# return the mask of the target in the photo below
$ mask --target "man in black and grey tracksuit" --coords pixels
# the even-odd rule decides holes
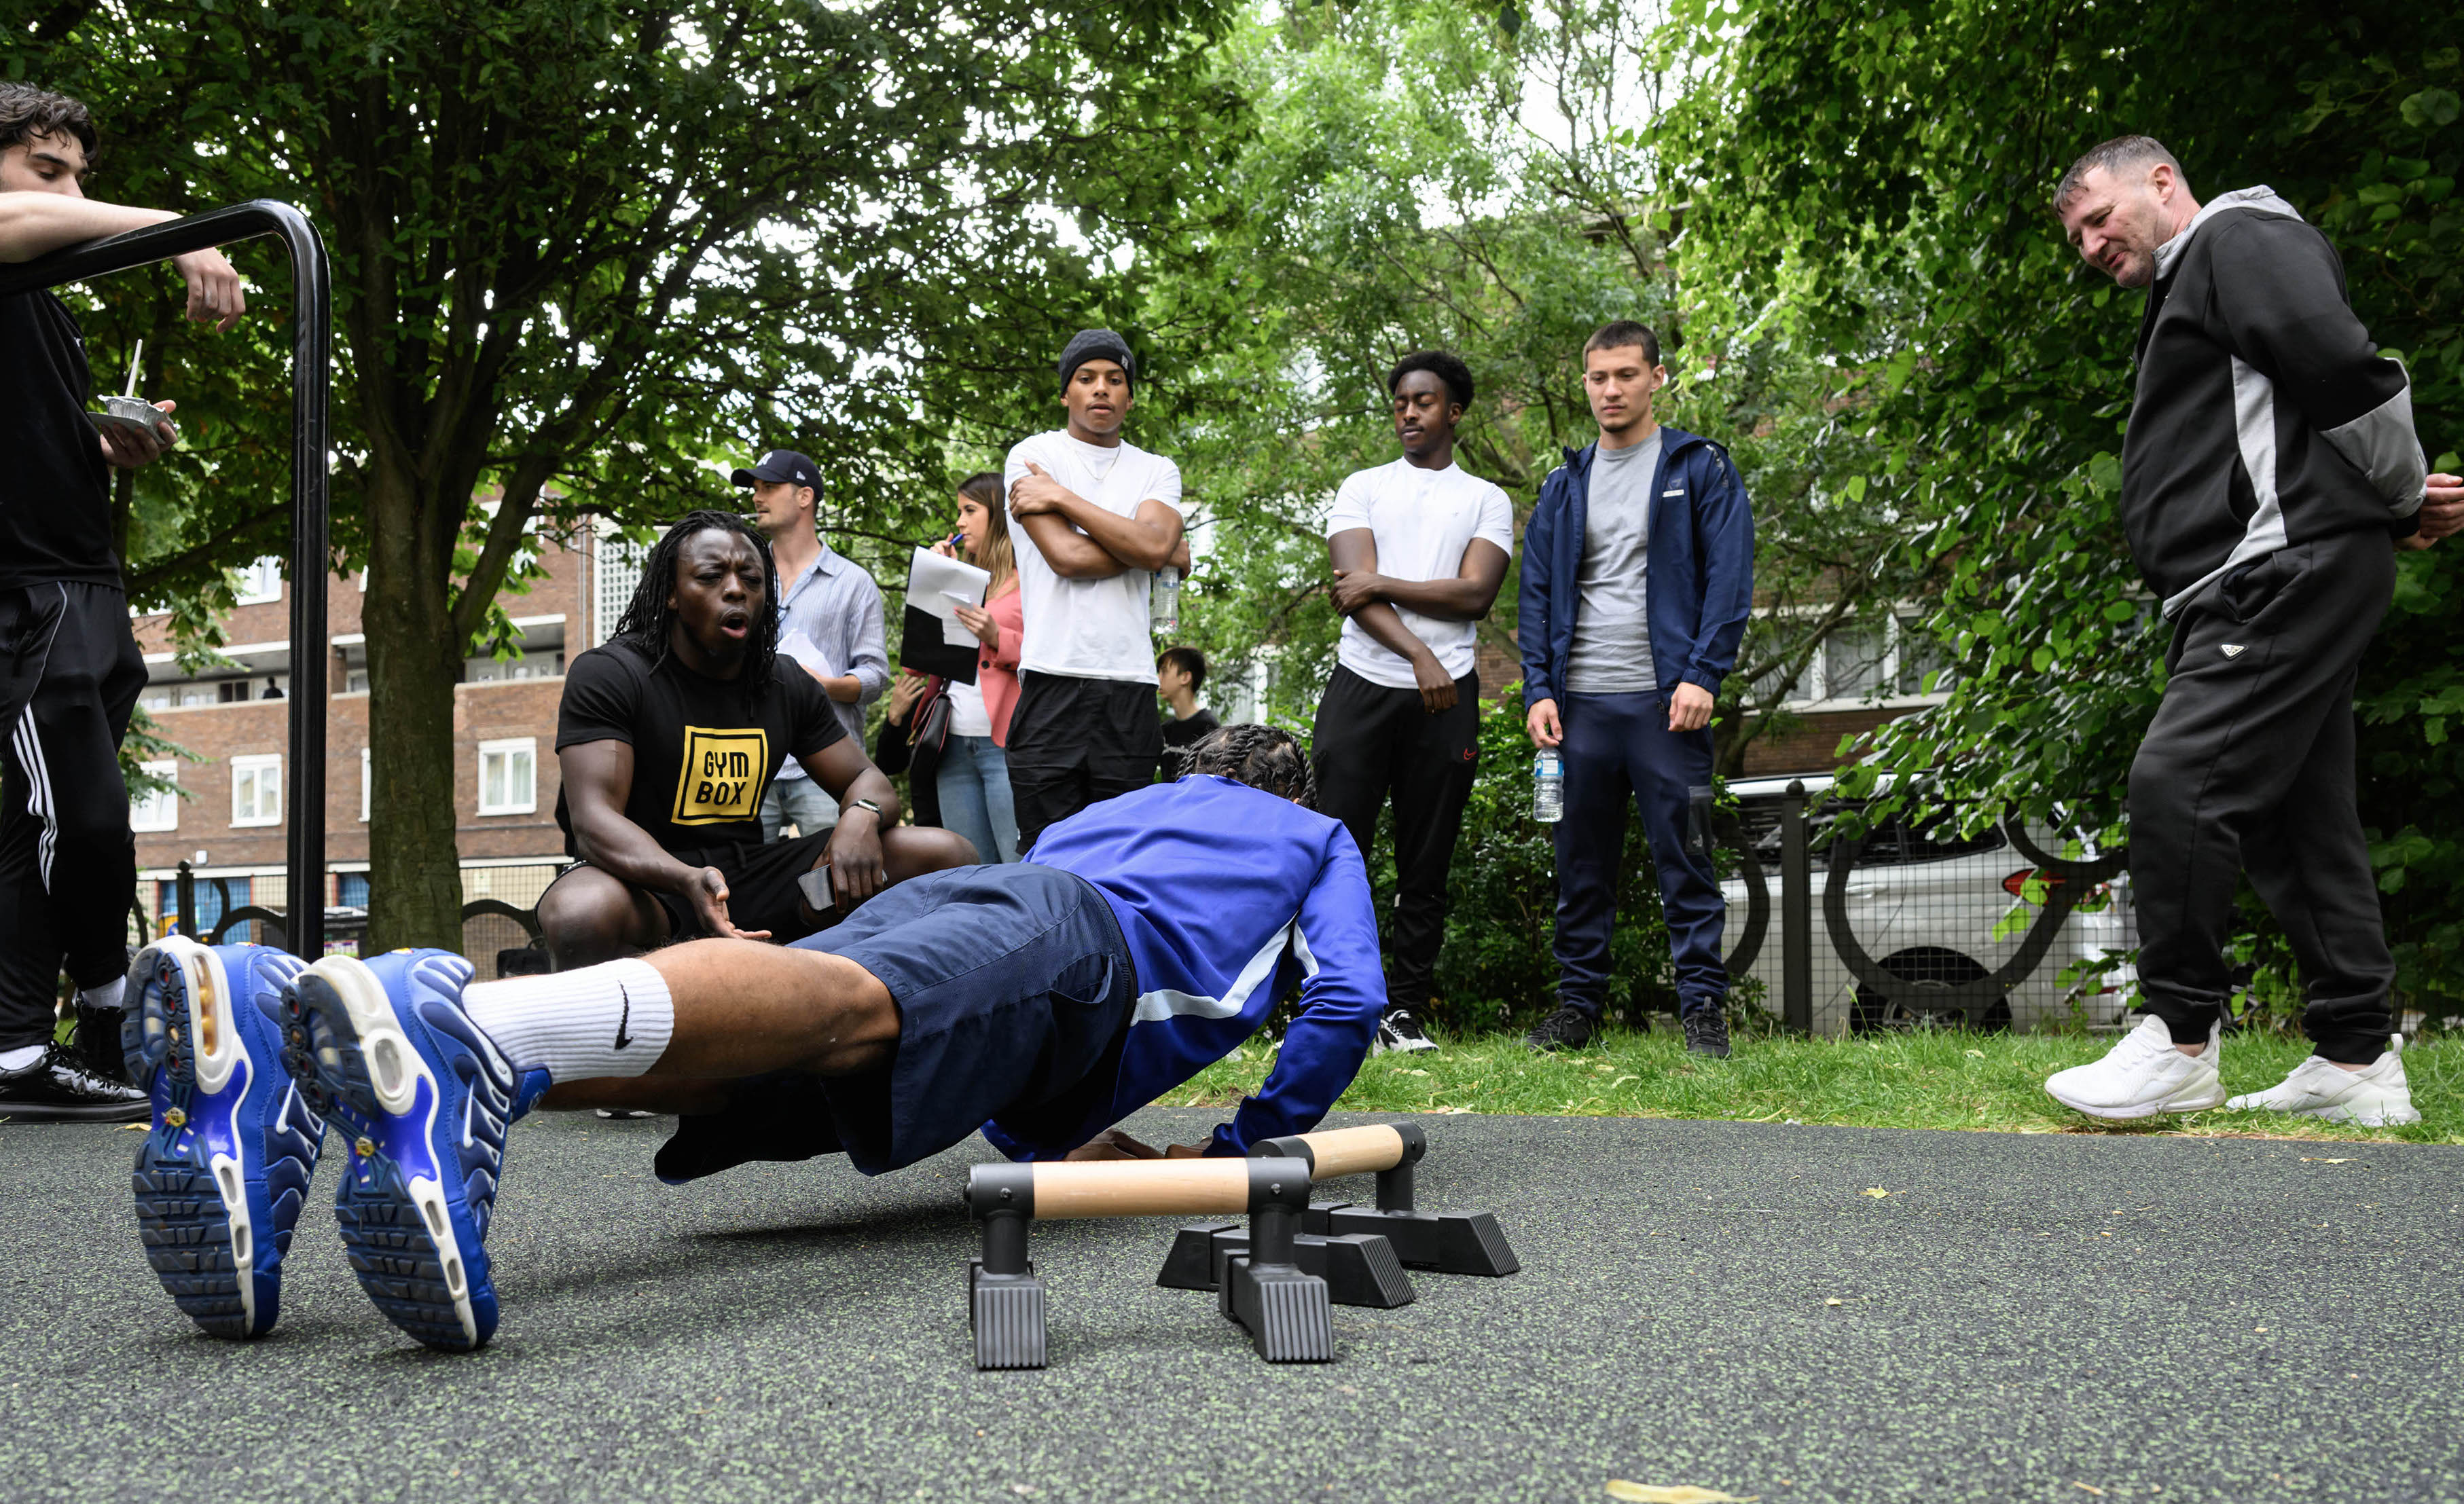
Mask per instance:
[[[120,1003],[136,872],[128,800],[117,755],[145,677],[112,542],[108,473],[153,461],[176,437],[169,424],[98,434],[85,412],[91,385],[86,345],[69,308],[48,292],[0,297],[0,1120],[141,1121],[150,1112],[147,1096],[120,1080]],[[87,201],[80,185],[98,139],[84,104],[19,83],[0,82],[0,262],[23,262],[70,245],[176,218],[168,212]],[[229,262],[210,249],[173,259],[189,289],[188,316],[228,329],[245,308],[243,288]],[[63,970],[77,989],[78,1049],[54,1042],[54,992]]]
[[[2361,660],[2391,598],[2395,551],[2453,530],[2454,477],[2428,476],[2403,366],[2379,355],[2348,304],[2336,251],[2291,205],[2262,186],[2225,194],[2202,207],[2161,144],[2129,137],[2092,151],[2064,180],[2055,205],[2080,253],[2123,285],[2148,287],[2123,469],[2122,513],[2134,556],[2172,627],[2164,697],[2132,767],[2130,867],[2142,943],[2138,973],[2148,1021],[2101,1061],[2055,1076],[2047,1090],[2083,1113],[2122,1119],[2222,1105],[2219,1018],[2232,988],[2226,951],[2236,883],[2245,871],[2292,941],[2310,996],[2303,1023],[2317,1050],[2282,1085],[2231,1103],[2376,1124],[2417,1121],[2390,1035],[2393,970],[2356,802],[2353,692]]]

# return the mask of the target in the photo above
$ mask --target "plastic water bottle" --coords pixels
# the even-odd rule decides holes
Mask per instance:
[[[1151,632],[1165,634],[1177,632],[1178,623],[1177,601],[1180,586],[1180,575],[1177,569],[1168,566],[1155,572],[1151,589]]]
[[[1533,817],[1537,822],[1552,824],[1562,819],[1564,784],[1561,756],[1555,750],[1541,750],[1534,761]]]

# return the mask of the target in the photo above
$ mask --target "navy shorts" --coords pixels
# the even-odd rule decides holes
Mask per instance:
[[[687,1117],[658,1157],[660,1178],[678,1183],[752,1160],[800,1160],[841,1150],[868,1176],[902,1167],[958,1144],[998,1115],[1014,1126],[1076,1125],[1111,1096],[1136,994],[1134,970],[1112,910],[1097,888],[1071,874],[1028,862],[952,869],[910,880],[877,895],[839,925],[795,945],[850,959],[885,984],[901,1014],[896,1057],[883,1071],[831,1079],[786,1072],[747,1081],[722,1113]]]

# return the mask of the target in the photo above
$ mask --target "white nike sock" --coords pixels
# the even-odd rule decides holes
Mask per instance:
[[[46,1053],[45,1046],[38,1044],[33,1044],[0,1053],[0,1072],[11,1073],[25,1069],[42,1059]]]
[[[666,980],[644,960],[627,958],[566,972],[475,983],[463,990],[464,1010],[519,1070],[545,1068],[556,1081],[638,1077],[649,1071],[666,1050],[673,1031],[673,1004]]]
[[[120,1009],[122,1005],[125,983],[125,976],[115,976],[105,983],[92,988],[79,990],[77,1000],[80,1006],[91,1009]]]

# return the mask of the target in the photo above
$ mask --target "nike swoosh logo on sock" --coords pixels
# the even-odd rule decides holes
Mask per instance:
[[[613,1045],[615,1050],[622,1050],[629,1046],[632,1041],[627,1031],[629,1020],[629,994],[620,983],[620,998],[623,1003],[623,1010],[620,1015],[620,1023]]]

